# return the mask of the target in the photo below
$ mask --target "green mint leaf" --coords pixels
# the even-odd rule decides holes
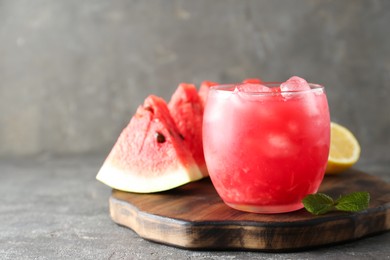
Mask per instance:
[[[335,208],[338,210],[342,211],[355,212],[367,209],[369,205],[370,198],[370,194],[367,192],[353,192],[355,193],[348,194],[340,197],[340,198],[336,200],[335,204]]]
[[[311,194],[306,196],[302,201],[303,204],[307,211],[308,211],[313,214],[317,215],[324,214],[334,209],[334,204],[335,204],[333,199],[327,195],[322,193],[318,193],[314,194]]]

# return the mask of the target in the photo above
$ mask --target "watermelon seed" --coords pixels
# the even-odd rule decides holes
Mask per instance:
[[[179,136],[183,141],[185,139],[183,135],[180,133],[179,132]]]
[[[165,136],[162,134],[158,132],[156,132],[155,135],[156,139],[158,143],[164,143],[166,140]]]
[[[153,113],[154,112],[152,107],[151,106],[147,106],[145,107],[144,108],[144,109]]]

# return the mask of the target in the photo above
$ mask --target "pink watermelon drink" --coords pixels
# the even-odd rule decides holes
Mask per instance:
[[[315,193],[318,189],[323,178],[327,162],[330,143],[330,119],[326,95],[323,87],[315,84],[309,84],[303,79],[294,77],[281,84],[269,83],[254,84],[248,83],[233,85],[216,86],[210,89],[204,113],[203,138],[205,157],[211,179],[218,193],[227,205],[233,208],[245,211],[260,213],[279,213],[297,210],[303,207],[301,200],[308,194]]]

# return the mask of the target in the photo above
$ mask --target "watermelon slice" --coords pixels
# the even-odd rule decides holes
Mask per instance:
[[[202,104],[203,109],[205,105],[207,100],[207,96],[210,88],[213,86],[219,85],[219,83],[210,81],[203,81],[200,86],[200,88],[198,94]]]
[[[100,170],[96,178],[100,181],[115,189],[131,192],[146,193],[168,190],[199,179],[203,177],[198,167],[186,145],[185,145],[169,112],[166,102],[161,98],[152,95],[146,98],[144,104],[139,107],[127,126],[122,132]]]
[[[168,106],[173,119],[181,134],[184,138],[184,142],[192,153],[193,157],[199,168],[204,176],[208,176],[208,173],[204,157],[202,137],[203,105],[200,99],[195,85],[186,83],[181,83],[172,96]]]

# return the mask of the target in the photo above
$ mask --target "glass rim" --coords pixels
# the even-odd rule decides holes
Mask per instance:
[[[309,92],[313,92],[320,91],[324,92],[325,91],[325,87],[320,84],[307,82],[311,89],[300,90],[294,91],[273,92],[257,91],[237,91],[237,93],[251,95],[259,95],[270,96],[279,95],[283,94],[296,95]],[[210,87],[210,90],[219,91],[224,91],[233,93],[235,92],[235,88],[236,86],[243,85],[248,83],[231,83],[229,84],[221,84],[215,85]],[[272,88],[280,87],[280,85],[285,82],[263,82],[261,83],[250,83],[249,84],[258,85],[263,85]]]

